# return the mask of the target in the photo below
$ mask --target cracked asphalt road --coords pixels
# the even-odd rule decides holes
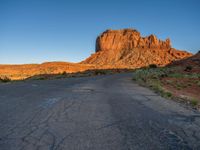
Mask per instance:
[[[162,98],[151,91],[138,85],[131,80],[132,74],[128,73],[126,74],[121,74],[90,77],[75,78],[51,80],[39,81],[32,81],[4,84],[0,84],[0,149],[3,150],[135,150],[143,150],[174,149],[200,149],[200,113],[185,107],[181,104]]]

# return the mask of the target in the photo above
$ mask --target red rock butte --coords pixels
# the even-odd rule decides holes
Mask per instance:
[[[91,69],[117,69],[115,68],[132,69],[147,66],[151,64],[155,64],[161,66],[166,65],[176,60],[179,60],[193,55],[187,52],[174,49],[171,45],[170,39],[166,39],[165,41],[159,40],[155,35],[151,35],[146,37],[141,37],[140,33],[136,30],[132,29],[124,29],[122,30],[107,30],[97,37],[96,42],[96,52],[89,57],[85,60],[79,63],[75,63],[55,62],[39,64],[15,65],[0,65],[0,76],[6,76],[12,79],[24,79],[33,76],[41,74],[58,74],[64,72],[70,73],[75,72],[83,71]]]
[[[120,67],[136,68],[150,65],[151,64],[156,64],[162,66],[170,63],[173,61],[192,56],[192,54],[184,51],[177,50],[171,47],[171,43],[169,38],[164,41],[158,39],[155,35],[151,35],[146,37],[141,37],[140,33],[136,30],[132,29],[125,29],[121,30],[107,30],[97,37],[96,42],[96,53],[92,55],[81,63],[87,64],[104,65],[115,67]]]

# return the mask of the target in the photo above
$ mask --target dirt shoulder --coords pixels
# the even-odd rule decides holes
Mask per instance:
[[[143,68],[135,70],[134,73],[133,80],[134,80],[141,85],[148,87],[155,91],[157,93],[166,98],[167,98],[179,101],[198,109],[200,108],[200,93],[199,95],[200,89],[200,72],[199,72],[197,67],[185,66],[171,66],[158,68],[154,65],[153,65],[146,68]]]

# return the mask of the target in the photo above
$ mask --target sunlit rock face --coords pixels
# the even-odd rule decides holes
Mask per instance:
[[[158,39],[157,38],[155,35],[151,35],[147,37],[141,37],[139,32],[137,30],[129,29],[126,29],[122,30],[108,30],[104,32],[99,36],[97,37],[96,44],[96,52],[100,51],[101,50],[119,50],[124,49],[143,48],[171,48],[170,39],[165,40],[167,41],[162,41]]]
[[[127,67],[136,68],[146,66],[150,64],[165,65],[175,60],[176,60],[191,56],[193,54],[183,51],[177,50],[171,47],[170,39],[166,39],[165,41],[159,40],[155,35],[151,35],[146,37],[142,37],[138,31],[133,29],[125,29],[121,30],[107,30],[97,37],[96,42],[96,53],[91,56],[81,63],[95,64],[98,65],[108,65],[117,67]]]

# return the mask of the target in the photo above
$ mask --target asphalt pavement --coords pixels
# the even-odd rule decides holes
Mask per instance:
[[[125,74],[106,75],[91,77],[70,78],[66,79],[46,80],[25,81],[13,83],[0,84],[0,150],[157,150],[162,149],[177,150],[200,149],[200,114],[199,112],[174,101],[165,99],[146,88],[140,86],[131,80],[133,74],[129,73],[123,73]]]

